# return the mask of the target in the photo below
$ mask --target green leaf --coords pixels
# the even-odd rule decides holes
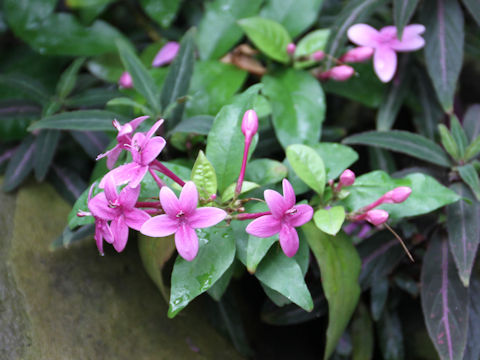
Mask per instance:
[[[424,71],[418,71],[416,75],[416,81],[419,91],[418,95],[421,109],[421,114],[414,119],[421,134],[433,140],[435,140],[437,125],[444,117],[444,112],[439,103],[432,85],[430,79]]]
[[[436,2],[432,1],[425,3],[424,10],[426,32],[425,35],[425,57],[428,73],[433,83],[437,95],[443,108],[447,112],[453,112],[453,99],[456,87],[457,80],[462,66],[463,60],[464,30],[464,20],[461,8],[459,2],[455,0],[440,0]]]
[[[27,130],[32,131],[38,129],[76,130],[107,131],[113,131],[115,130],[111,123],[115,119],[123,121],[123,117],[111,112],[102,110],[79,110],[77,111],[66,112],[42,118],[41,120],[32,124]]]
[[[425,321],[430,338],[438,353],[441,360],[462,359],[467,339],[468,313],[468,288],[464,287],[459,278],[449,251],[447,240],[437,234],[430,239],[430,243],[423,260],[421,279],[421,302]]]
[[[236,185],[236,183],[232,183],[232,184],[228,186],[222,194],[221,198],[222,202],[226,202],[232,199],[234,196]],[[240,194],[242,194],[257,188],[261,186],[260,185],[253,182],[247,181],[243,181],[241,190]]]
[[[412,192],[408,199],[402,203],[398,204],[385,204],[378,207],[389,212],[390,218],[395,219],[406,217],[416,216],[428,213],[441,207],[455,202],[459,200],[459,196],[449,189],[440,184],[432,177],[419,173],[410,174],[403,178],[398,179],[392,178],[386,173],[382,171],[373,171],[357,178],[354,185],[349,188],[349,196],[342,201],[346,208],[350,211],[356,210],[374,201],[388,191],[400,186],[407,186],[411,188]]]
[[[295,55],[297,57],[305,56],[310,55],[317,51],[324,51],[328,39],[330,35],[330,29],[319,29],[309,33],[300,40],[296,46]]]
[[[243,36],[243,32],[236,22],[237,20],[257,14],[262,2],[261,0],[240,1],[236,0],[216,0],[206,4],[206,12],[199,24],[197,39],[197,44],[201,60],[212,59],[216,59],[228,52]]]
[[[36,80],[31,78],[24,75],[16,74],[9,74],[7,75],[0,75],[0,84],[8,88],[12,88],[18,90],[22,93],[26,95],[28,98],[41,105],[44,105],[50,101],[48,93],[46,89],[41,83]]]
[[[458,167],[458,171],[463,181],[468,185],[475,195],[476,199],[480,202],[480,182],[478,174],[472,164],[465,164],[467,165],[460,166]]]
[[[63,248],[67,248],[73,243],[82,240],[87,239],[91,239],[95,232],[95,227],[91,223],[90,225],[86,225],[79,228],[73,231],[67,226],[64,229],[61,235],[54,240],[50,245],[49,248],[50,251],[54,251]]]
[[[210,296],[216,301],[220,301],[225,292],[226,291],[231,279],[233,275],[235,264],[235,260],[234,260],[228,269],[227,269],[216,283],[212,285],[212,287],[207,291]]]
[[[74,87],[77,81],[78,73],[85,60],[84,58],[76,58],[70,65],[62,74],[57,85],[56,92],[60,99],[64,99],[70,94]]]
[[[34,165],[34,156],[35,144],[33,135],[28,135],[21,143],[13,155],[8,164],[2,186],[4,192],[8,192],[13,190],[20,185],[25,178],[29,175]]]
[[[165,28],[169,26],[175,18],[177,12],[180,6],[181,0],[141,0],[140,2],[145,12],[154,20],[160,25]]]
[[[143,95],[151,107],[156,111],[160,111],[159,91],[153,79],[141,61],[131,49],[129,45],[122,41],[117,42],[117,47],[123,64],[132,77],[135,89],[141,94]]]
[[[246,173],[245,177],[253,182],[263,186],[277,183],[287,176],[288,171],[287,167],[278,161],[269,159],[256,159],[249,162]]]
[[[43,181],[49,169],[55,154],[55,151],[60,138],[60,131],[56,130],[41,130],[36,138],[35,145],[34,164],[35,176],[37,181]]]
[[[87,7],[100,6],[105,5],[113,1],[114,0],[66,0],[66,5],[71,8],[82,8]]]
[[[247,254],[247,270],[252,274],[256,272],[257,267],[262,260],[265,256],[273,244],[278,240],[278,236],[273,236],[266,238],[260,238],[250,235],[248,239]]]
[[[372,321],[365,305],[361,302],[360,302],[352,323],[353,353],[352,360],[369,360],[373,358],[374,344],[374,333]]]
[[[138,110],[145,114],[150,113],[150,110],[145,106],[128,97],[118,97],[108,101],[107,106],[125,106],[130,107],[135,110]]]
[[[263,8],[260,14],[263,17],[274,20],[283,25],[292,37],[295,37],[299,35],[313,24],[317,17],[324,0],[269,0]]]
[[[229,268],[233,261],[235,256],[235,240],[231,227],[216,226],[206,229],[196,229],[199,240],[199,252],[195,259],[189,262],[179,256],[177,257],[172,271],[170,304],[168,315],[171,319],[175,316],[184,308],[196,297],[210,288],[224,273]]]
[[[397,313],[385,310],[382,315],[382,316],[377,324],[377,333],[380,334],[379,341],[380,349],[384,359],[404,359],[404,339],[400,319]]]
[[[326,234],[319,230],[311,223],[308,223],[301,228],[306,236],[307,240],[320,268],[323,289],[328,302],[329,310],[329,322],[327,332],[327,340],[324,358],[325,360],[329,358],[333,352],[341,336],[346,328],[355,309],[361,292],[358,280],[361,268],[361,263],[359,255],[350,240],[343,232],[334,237]]]
[[[298,177],[321,196],[322,196],[324,191],[326,180],[325,167],[322,159],[313,148],[303,145],[291,145],[286,149],[287,158]]]
[[[239,96],[233,99],[229,105],[225,105],[220,111],[216,117],[209,135],[207,141],[206,155],[213,165],[216,171],[219,191],[223,193],[228,186],[235,181],[240,171],[243,155],[244,137],[241,131],[241,124],[244,113],[248,110],[252,108],[255,98],[261,87],[260,83],[251,87]],[[255,147],[257,136],[255,137],[251,147],[251,153]]]
[[[480,357],[480,344],[477,340],[480,333],[480,307],[478,301],[480,297],[480,274],[475,274],[475,272],[469,287],[469,308],[468,315],[469,319],[468,324],[468,335],[467,342],[464,355],[464,360],[474,360]]]
[[[305,283],[301,268],[295,259],[287,257],[282,251],[280,246],[275,246],[269,250],[267,254],[258,266],[255,274],[258,279],[270,288],[276,291],[307,311],[312,311],[313,307],[313,301],[309,291]]]
[[[456,142],[451,133],[445,125],[439,123],[438,128],[442,145],[450,156],[454,159],[458,160],[459,158],[459,150]]]
[[[173,129],[171,131],[172,134],[180,132],[201,134],[202,135],[208,135],[212,126],[214,120],[214,116],[204,115],[201,115],[192,117],[183,120]]]
[[[358,154],[351,148],[347,146],[336,143],[331,143],[321,142],[323,143],[316,144],[312,146],[320,156],[323,159],[325,167],[327,180],[335,179],[346,169],[353,163],[358,160]]]
[[[465,160],[467,161],[477,156],[480,151],[480,134],[476,139],[469,144],[465,151]]]
[[[317,143],[320,137],[322,124],[325,114],[325,96],[321,87],[316,79],[306,72],[298,70],[291,69],[280,73],[275,76],[267,75],[262,78],[262,82],[265,86],[263,92],[271,102],[273,111],[273,123],[276,135],[283,147],[287,147],[288,145],[301,143],[306,144],[313,144]]]
[[[180,47],[179,52],[170,66],[163,86],[160,100],[164,113],[169,106],[175,106],[171,114],[164,114],[168,119],[167,124],[169,128],[173,128],[182,118],[183,112],[185,106],[184,102],[178,103],[179,99],[187,95],[190,86],[190,82],[194,68],[194,54],[195,46],[194,39],[195,29],[193,28],[185,34],[180,43]]]
[[[168,286],[165,282],[162,272],[166,264],[175,252],[175,244],[173,235],[162,238],[154,238],[139,234],[138,237],[138,243],[140,256],[145,270],[150,277],[159,289],[166,302],[168,302],[170,294]]]
[[[23,139],[28,133],[27,128],[33,121],[38,120],[41,116],[40,112],[41,108],[30,101],[11,99],[0,101],[0,141],[5,142],[19,140]]]
[[[420,135],[404,131],[393,130],[393,131],[376,132],[374,131],[362,133],[348,137],[342,143],[349,144],[360,144],[372,146],[376,146],[393,151],[403,153],[440,166],[449,167],[451,166],[449,158],[440,146],[436,144],[432,141]]]
[[[463,0],[462,2],[468,10],[479,26],[480,26],[480,3],[476,0]]]
[[[51,170],[48,175],[48,179],[52,184],[57,192],[66,200],[70,203],[73,204],[76,200],[82,193],[87,187],[87,184],[75,169],[61,166],[59,166],[53,163],[51,166]]]
[[[372,317],[375,321],[379,321],[384,310],[388,296],[389,286],[389,280],[385,277],[381,277],[376,281],[372,282],[372,285],[370,291],[371,307],[370,305]]]
[[[464,158],[465,152],[465,150],[468,145],[468,140],[464,130],[458,119],[454,113],[450,117],[450,124],[451,132],[456,144],[457,144],[459,152],[459,156],[460,158]]]
[[[341,206],[335,206],[328,209],[320,209],[315,212],[314,217],[315,226],[327,234],[335,236],[340,230],[344,222],[345,218],[345,209]]]
[[[238,21],[239,26],[241,27],[248,37],[262,53],[273,59],[282,63],[288,63],[290,58],[286,50],[288,44],[292,42],[292,40],[286,29],[282,25],[275,21],[258,17],[252,17]]]
[[[463,120],[464,129],[470,141],[471,142],[479,136],[480,136],[480,104],[474,104],[469,107],[465,113]]]
[[[216,194],[217,190],[217,180],[215,170],[212,165],[206,157],[204,153],[200,150],[198,154],[197,158],[192,169],[191,179],[195,184],[198,190],[200,198],[208,199],[211,195]]]
[[[394,22],[397,28],[398,38],[402,39],[403,29],[409,22],[416,9],[419,0],[394,0]]]
[[[117,83],[123,72],[123,65],[119,56],[116,52],[95,57],[88,61],[86,65],[88,69],[94,76],[103,80],[107,82],[113,83]]]

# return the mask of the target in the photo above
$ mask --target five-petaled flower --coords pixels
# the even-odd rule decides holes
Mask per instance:
[[[194,229],[210,227],[217,224],[225,218],[227,214],[224,210],[214,207],[207,207],[197,208],[198,202],[198,192],[194,183],[190,181],[183,186],[179,199],[171,189],[165,186],[161,188],[159,198],[165,214],[155,216],[144,223],[140,230],[140,232],[148,236],[155,237],[163,237],[175,234],[175,242],[178,253],[187,261],[191,261],[196,257],[199,248],[198,237]]]
[[[397,34],[397,30],[395,26],[387,26],[378,31],[372,27],[366,24],[358,24],[351,26],[348,30],[348,38],[355,44],[366,47],[370,47],[374,49],[374,57],[373,59],[375,72],[382,82],[389,82],[393,77],[395,73],[397,65],[397,57],[396,52],[404,52],[415,51],[423,47],[425,43],[424,39],[420,36],[425,30],[425,26],[418,24],[412,24],[405,27],[403,31],[402,38],[398,39]]]
[[[304,204],[296,205],[296,198],[293,188],[287,179],[283,179],[283,196],[277,192],[272,190],[265,190],[264,195],[265,200],[272,214],[262,216],[250,223],[246,228],[246,232],[252,235],[263,238],[269,237],[279,233],[279,242],[284,253],[289,257],[294,256],[298,250],[299,244],[298,234],[295,228],[304,224],[311,220],[313,214],[313,210],[311,206]]]

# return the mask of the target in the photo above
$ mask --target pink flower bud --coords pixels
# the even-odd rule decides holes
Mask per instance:
[[[286,50],[289,55],[293,55],[296,49],[296,45],[293,43],[289,43],[287,46]]]
[[[124,72],[123,72],[118,82],[119,85],[124,88],[133,88],[133,80],[130,74],[126,71]]]
[[[355,71],[353,68],[347,65],[341,65],[332,68],[323,74],[327,78],[337,81],[345,81],[349,79],[350,77],[354,75]]]
[[[357,47],[346,52],[340,59],[340,61],[345,62],[355,63],[362,62],[368,60],[372,57],[374,52],[373,48],[364,46],[360,47]]]
[[[324,59],[325,58],[325,54],[322,50],[314,52],[311,56],[312,60],[316,61],[320,61]]]
[[[346,186],[350,186],[354,184],[355,180],[355,176],[354,172],[349,169],[346,169],[340,176],[340,184],[342,187]]]
[[[387,211],[379,209],[375,209],[368,211],[365,215],[365,220],[376,226],[377,226],[384,223],[388,220],[389,215]]]
[[[256,133],[258,129],[258,118],[256,112],[252,109],[246,111],[243,117],[242,122],[241,128],[242,132],[247,139],[251,139]]]
[[[403,202],[410,196],[411,192],[412,191],[410,187],[405,186],[401,186],[394,189],[388,192],[383,196],[384,198],[384,202],[402,203]]]
[[[181,45],[177,42],[167,42],[159,51],[155,57],[152,63],[153,68],[154,67],[159,67],[169,63],[173,61],[173,60],[176,56],[179,50],[180,46]]]

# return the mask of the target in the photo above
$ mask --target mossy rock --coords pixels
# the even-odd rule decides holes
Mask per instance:
[[[208,323],[200,303],[196,304],[173,320],[167,318],[167,305],[153,283],[144,272],[136,247],[132,243],[123,254],[109,253],[103,257],[99,256],[93,241],[80,243],[68,249],[49,251],[49,245],[63,230],[70,207],[56,193],[53,188],[46,184],[25,186],[15,195],[0,194],[0,359],[66,360],[99,359],[240,359],[239,355],[225,338],[219,335]]]

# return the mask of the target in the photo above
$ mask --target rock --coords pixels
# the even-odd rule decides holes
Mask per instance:
[[[237,359],[241,358],[228,341],[217,333],[208,323],[200,303],[196,303],[173,320],[167,318],[167,305],[158,290],[143,269],[136,246],[132,241],[123,254],[108,253],[103,257],[99,256],[93,240],[73,245],[69,248],[50,252],[49,245],[63,230],[70,207],[56,193],[53,188],[45,184],[24,186],[16,196],[0,193],[0,337],[0,359],[64,360],[69,359],[116,359]]]

